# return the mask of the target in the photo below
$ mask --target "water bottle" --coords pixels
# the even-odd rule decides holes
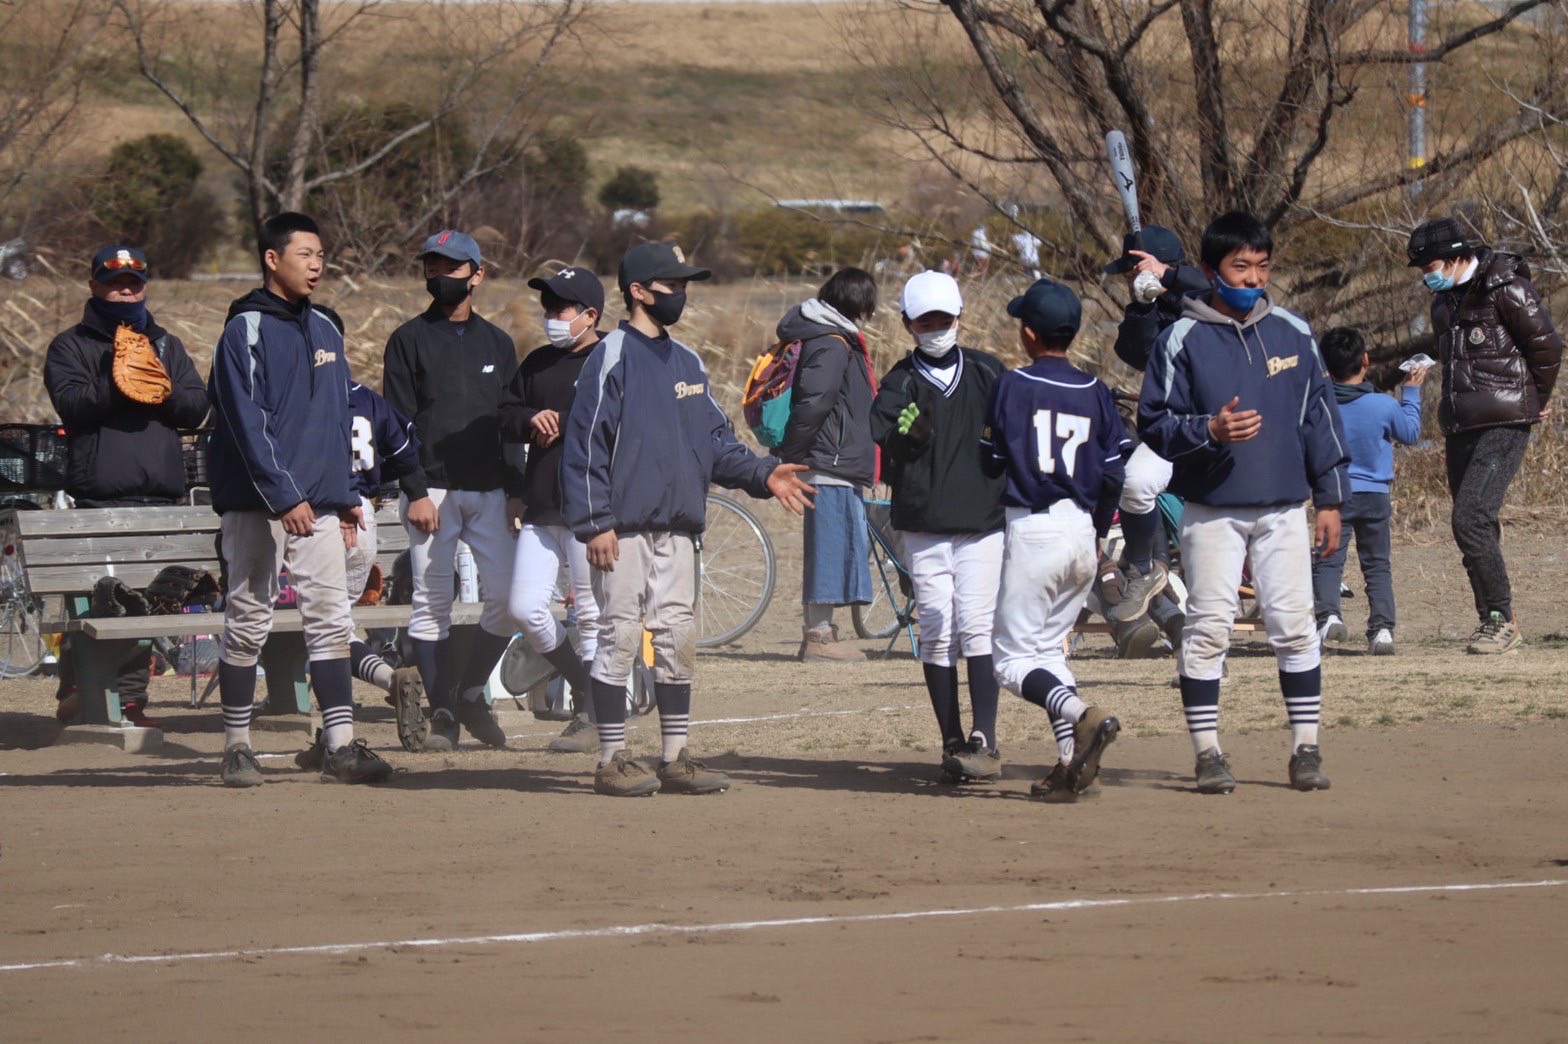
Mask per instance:
[[[477,603],[480,599],[477,571],[471,550],[466,543],[459,541],[455,557],[455,567],[458,580],[458,602]]]

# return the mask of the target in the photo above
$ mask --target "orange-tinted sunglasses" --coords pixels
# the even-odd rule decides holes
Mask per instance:
[[[104,270],[111,271],[129,270],[138,272],[145,271],[147,265],[145,261],[132,257],[116,257],[107,258],[99,267]]]

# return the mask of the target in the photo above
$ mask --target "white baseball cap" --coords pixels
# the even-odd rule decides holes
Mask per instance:
[[[960,315],[962,310],[962,297],[956,280],[950,275],[931,269],[912,276],[906,283],[902,293],[901,310],[906,318],[913,320],[932,312],[940,312],[955,316]]]

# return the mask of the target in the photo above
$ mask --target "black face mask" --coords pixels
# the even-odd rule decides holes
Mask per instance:
[[[659,325],[666,327],[675,325],[679,320],[686,304],[686,291],[664,292],[648,288],[655,299],[653,303],[644,305],[645,312]]]
[[[472,292],[468,281],[473,277],[434,276],[426,280],[426,289],[437,305],[444,308],[452,308],[461,303]]]

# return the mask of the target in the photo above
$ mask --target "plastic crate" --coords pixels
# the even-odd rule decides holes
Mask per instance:
[[[187,490],[210,485],[208,478],[208,443],[211,433],[210,429],[198,429],[181,432],[182,454]]]
[[[11,492],[29,490],[60,490],[66,486],[69,463],[69,441],[64,428],[57,425],[12,424],[0,426],[0,491]]]

